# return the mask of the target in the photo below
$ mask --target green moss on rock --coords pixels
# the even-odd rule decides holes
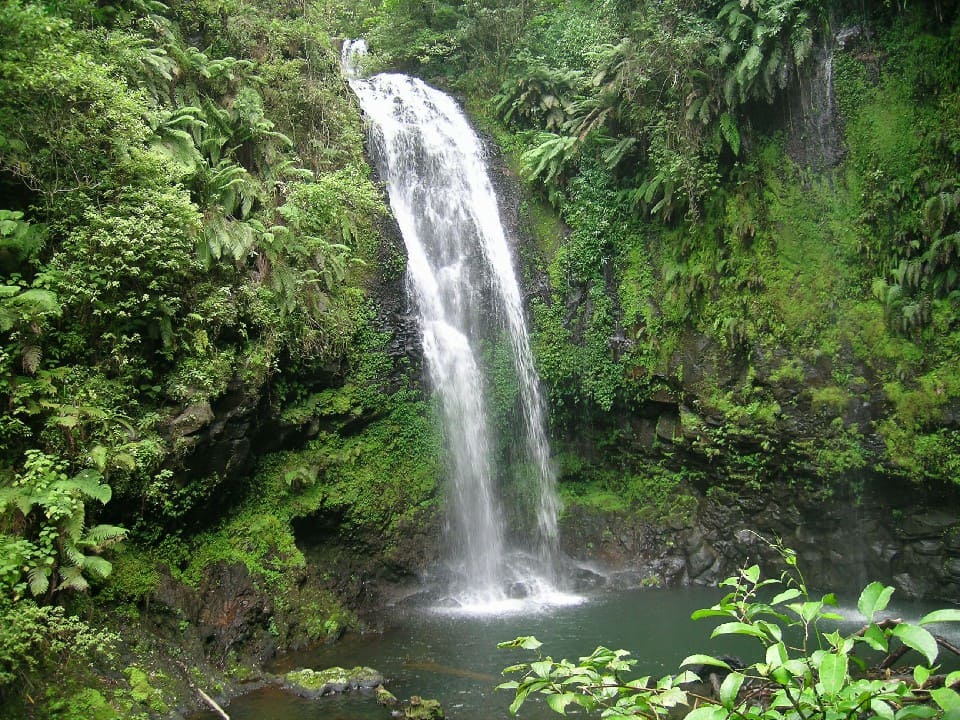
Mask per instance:
[[[321,670],[315,670],[307,668],[295,670],[287,673],[283,677],[286,687],[297,694],[313,697],[345,692],[360,689],[373,689],[383,684],[384,678],[379,672],[369,667],[359,666],[349,669],[336,666]]]

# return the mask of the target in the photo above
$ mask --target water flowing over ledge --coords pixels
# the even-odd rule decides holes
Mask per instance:
[[[369,149],[387,186],[390,204],[404,239],[408,255],[407,293],[417,312],[431,388],[439,399],[448,461],[447,515],[448,569],[452,579],[448,604],[441,606],[443,612],[498,613],[513,608],[571,604],[579,598],[563,593],[557,522],[560,509],[545,422],[545,413],[525,322],[521,294],[480,141],[453,98],[410,76],[388,73],[360,79],[358,58],[367,50],[363,41],[346,41],[343,51],[343,68],[371,126]],[[518,427],[509,431],[518,441],[527,492],[533,499],[522,520],[522,543],[508,541],[500,488],[504,470],[496,462],[498,441],[489,416],[489,379],[482,354],[498,337],[505,338],[517,383]]]

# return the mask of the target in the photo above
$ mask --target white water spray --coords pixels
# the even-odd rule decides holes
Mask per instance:
[[[343,67],[370,123],[371,153],[376,160],[408,252],[407,286],[417,311],[431,386],[441,402],[449,468],[448,518],[451,565],[461,580],[453,592],[460,606],[490,610],[511,605],[511,596],[521,595],[544,602],[562,602],[566,596],[556,590],[559,580],[557,518],[560,510],[544,420],[544,409],[510,252],[479,139],[452,98],[414,78],[398,74],[382,74],[364,80],[357,76],[357,55],[367,48],[361,41],[346,42],[343,52]],[[533,469],[535,504],[530,552],[507,548],[492,454],[493,445],[486,404],[487,383],[478,354],[491,323],[497,321],[508,337],[519,388],[525,461]]]

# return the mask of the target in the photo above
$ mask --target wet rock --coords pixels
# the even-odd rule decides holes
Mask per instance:
[[[423,699],[418,696],[412,696],[404,706],[402,717],[408,720],[443,720],[445,716],[441,705],[438,700],[430,699]]]
[[[175,439],[194,434],[211,424],[215,417],[209,402],[204,401],[199,403],[189,405],[169,423],[171,437]]]
[[[270,599],[259,594],[246,567],[239,563],[230,564],[222,561],[209,567],[197,595],[203,600],[198,619],[199,630],[213,655],[224,656],[232,649],[236,648],[256,657],[261,661],[274,655],[276,650],[274,640],[268,629],[273,612],[273,605]]]
[[[379,672],[369,667],[359,666],[350,669],[335,667],[319,670],[307,668],[290,671],[283,676],[283,686],[290,691],[302,696],[311,698],[357,690],[374,690],[383,684],[384,678]],[[378,703],[381,696],[378,692]]]
[[[906,517],[897,525],[898,533],[901,537],[912,539],[939,539],[943,537],[946,531],[953,527],[957,522],[957,517],[948,513],[929,511],[930,512],[911,514]]]
[[[380,705],[391,708],[399,706],[400,702],[396,697],[381,684],[375,688],[375,695],[377,703]]]
[[[687,563],[689,575],[691,579],[695,580],[699,578],[708,570],[713,566],[717,558],[713,550],[707,545],[701,545],[697,550],[688,557]]]

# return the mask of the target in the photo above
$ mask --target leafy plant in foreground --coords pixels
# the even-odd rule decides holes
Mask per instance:
[[[960,609],[931,611],[916,624],[876,617],[886,608],[894,588],[873,581],[859,596],[858,608],[868,623],[862,629],[848,634],[820,628],[843,619],[827,608],[837,605],[833,593],[815,599],[808,590],[793,551],[777,546],[788,568],[779,579],[761,579],[758,565],[747,567],[720,584],[732,590],[715,606],[694,612],[691,618],[723,618],[711,636],[737,635],[755,638],[760,643],[763,658],[739,669],[732,661],[700,653],[687,657],[680,666],[706,668],[703,679],[689,670],[655,680],[648,676],[629,678],[634,661],[627,651],[600,647],[575,663],[568,660],[556,661],[540,652],[541,643],[531,636],[500,643],[499,647],[533,650],[539,655],[536,661],[508,666],[503,673],[521,673],[521,678],[498,686],[516,692],[510,710],[514,714],[530,695],[544,695],[550,708],[562,715],[571,704],[610,718],[675,716],[678,708],[691,720],[835,720],[874,717],[888,719],[960,717],[960,696],[953,687],[960,682],[960,670],[940,679],[933,677],[939,642],[924,626],[936,623],[960,621]],[[914,667],[912,678],[885,673],[872,676],[857,651],[874,650],[888,655],[879,668],[886,669],[909,648],[919,652],[925,662]],[[712,672],[716,683],[712,693],[705,682]],[[770,601],[763,599],[779,589]]]

